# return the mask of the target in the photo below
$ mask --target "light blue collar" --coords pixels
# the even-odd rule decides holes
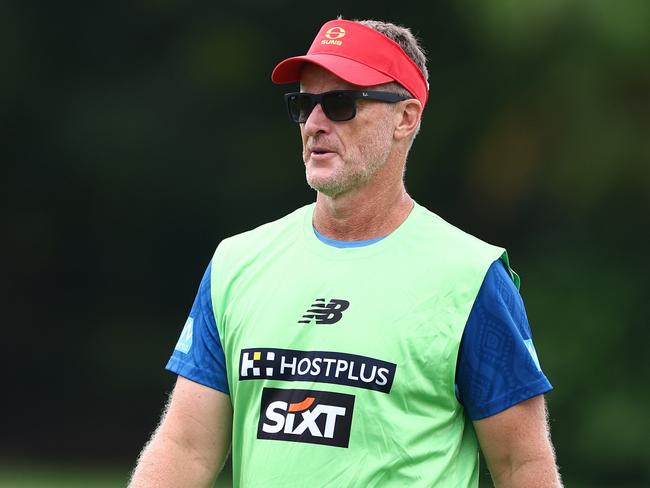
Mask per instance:
[[[342,241],[329,238],[321,234],[314,228],[313,229],[315,234],[320,241],[330,246],[338,248],[351,248],[362,247],[366,246],[371,245],[384,239],[384,237],[380,237],[366,240],[356,241]]]

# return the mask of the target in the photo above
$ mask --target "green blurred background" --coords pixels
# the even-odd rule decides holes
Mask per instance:
[[[236,5],[168,0],[38,2],[14,0],[0,2],[0,91],[2,238],[2,360],[5,374],[0,417],[0,486],[121,486],[154,426],[175,378],[162,370],[181,330],[203,272],[219,240],[281,216],[315,198],[304,182],[298,130],[286,117],[280,95],[289,88],[272,85],[269,72],[284,57],[304,53],[322,23],[336,16],[388,20],[410,26],[428,51],[431,93],[422,128],[408,162],[407,187],[416,200],[474,235],[509,249],[513,265],[522,277],[522,289],[541,362],[556,389],[548,397],[554,442],[566,486],[650,486],[650,381],[648,295],[650,288],[650,3],[646,0],[505,0],[414,3],[375,1],[313,3],[244,1]]]

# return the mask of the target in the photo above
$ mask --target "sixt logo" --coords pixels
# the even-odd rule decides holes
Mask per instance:
[[[342,318],[343,312],[349,308],[351,302],[340,299],[333,299],[326,303],[324,298],[318,298],[315,301],[298,322],[304,324],[310,324],[314,320],[317,325],[327,324],[326,325],[337,323]]]
[[[365,356],[345,353],[322,351],[305,351],[286,349],[257,348],[241,349],[239,365],[239,381],[267,379],[286,381],[304,381],[344,385],[387,393],[390,393],[396,370],[396,364]]]
[[[355,397],[351,395],[313,390],[288,390],[272,388],[264,388],[261,397],[260,416],[257,433],[257,439],[281,440],[334,446],[348,448]]]

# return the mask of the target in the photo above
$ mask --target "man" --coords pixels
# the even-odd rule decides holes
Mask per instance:
[[[424,55],[408,29],[383,22],[334,20],[322,26],[307,55],[281,61],[271,76],[276,83],[300,82],[300,92],[285,95],[290,116],[300,127],[307,181],[317,192],[316,202],[274,222],[221,242],[202,282],[195,303],[167,368],[180,375],[160,425],[141,456],[130,486],[211,486],[231,446],[234,486],[330,487],[407,486],[477,487],[479,443],[497,487],[560,487],[542,394],[551,388],[537,361],[515,274],[509,268],[506,251],[465,234],[414,202],[404,189],[403,176],[406,159],[427,102],[428,86]]]

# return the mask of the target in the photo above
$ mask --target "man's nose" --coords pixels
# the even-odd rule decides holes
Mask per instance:
[[[321,104],[319,102],[313,109],[304,124],[304,131],[306,135],[314,135],[320,132],[328,132],[330,127],[331,122],[323,112]]]

